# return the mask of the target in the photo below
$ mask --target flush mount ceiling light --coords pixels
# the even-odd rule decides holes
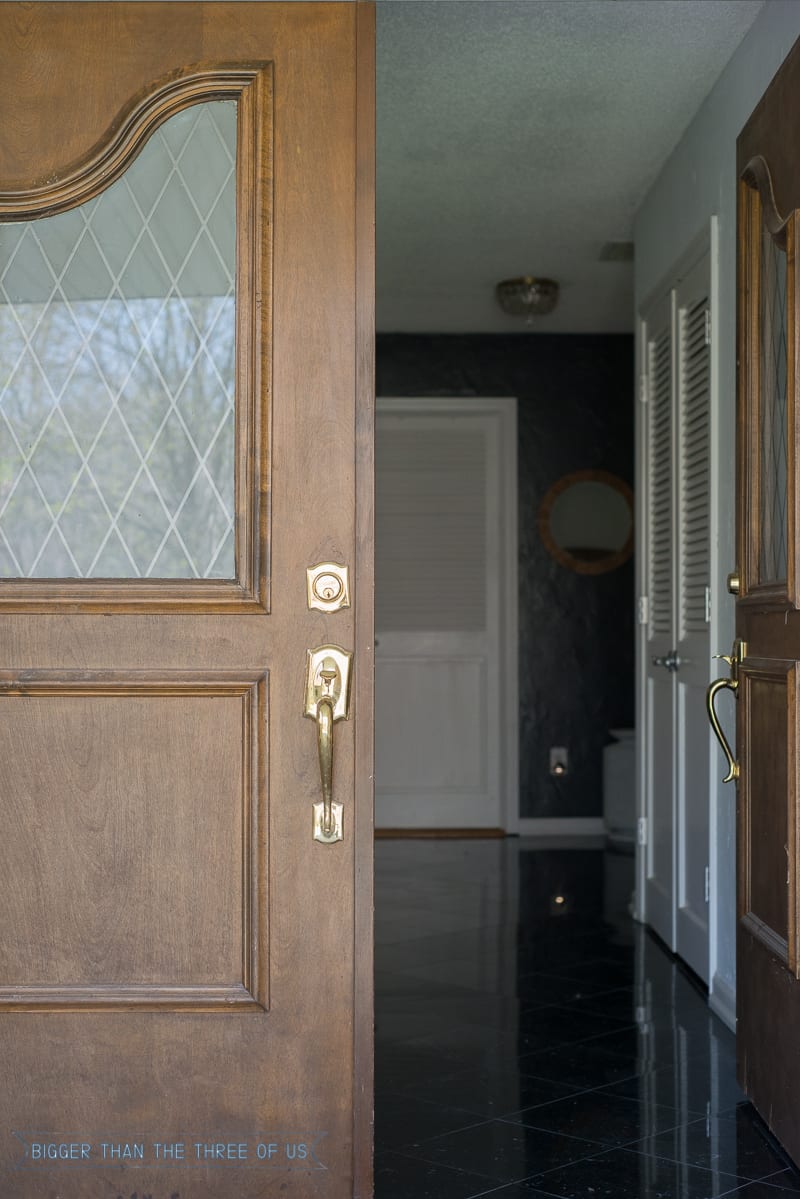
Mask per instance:
[[[528,325],[533,323],[533,317],[546,315],[553,311],[558,300],[559,286],[556,281],[546,278],[526,276],[501,281],[496,286],[495,293],[498,302],[503,311],[513,316],[526,316]]]

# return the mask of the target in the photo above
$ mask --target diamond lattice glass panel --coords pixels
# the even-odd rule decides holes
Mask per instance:
[[[779,582],[787,579],[787,327],[786,304],[787,270],[786,256],[765,229],[762,233],[760,295],[760,390],[761,426],[760,465],[761,481],[759,569],[760,582]]]
[[[234,578],[235,102],[212,102],[189,107],[160,126],[122,177],[91,202],[63,214],[26,223],[0,224],[0,577]]]

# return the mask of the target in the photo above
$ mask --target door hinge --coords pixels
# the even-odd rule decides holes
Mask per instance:
[[[704,594],[705,612],[705,623],[711,623],[711,587],[706,585]]]
[[[647,404],[648,400],[648,379],[647,374],[644,373],[640,375],[639,384],[639,399],[641,404]]]
[[[637,845],[644,848],[647,844],[647,817],[639,817],[637,823]]]
[[[711,309],[706,307],[704,317],[704,336],[705,344],[707,347],[711,345],[712,336],[711,329]]]
[[[709,866],[707,865],[704,872],[704,894],[705,902],[709,904],[710,898],[710,875]]]
[[[647,625],[649,622],[649,596],[639,596],[637,603],[637,620],[639,625]]]

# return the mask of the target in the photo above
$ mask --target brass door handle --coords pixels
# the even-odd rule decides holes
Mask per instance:
[[[333,844],[343,839],[343,805],[333,801],[334,724],[338,720],[347,719],[349,714],[350,667],[352,655],[339,647],[328,645],[308,652],[304,715],[316,722],[317,742],[322,801],[313,804],[313,838],[324,844]]]
[[[323,808],[320,831],[325,841],[341,839],[341,820],[339,820],[338,836],[334,836],[335,826],[332,808],[333,742],[333,703],[327,699],[323,699],[318,703],[317,711],[318,752],[323,802]]]
[[[715,708],[715,699],[718,693],[724,689],[731,690],[736,697],[739,684],[738,678],[720,678],[711,683],[707,690],[706,701],[709,720],[728,763],[728,774],[722,779],[723,783],[738,780],[739,776],[739,765],[733,754],[726,736],[720,725]]]

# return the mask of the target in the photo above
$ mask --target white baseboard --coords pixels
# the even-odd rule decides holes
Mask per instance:
[[[602,816],[593,818],[520,818],[516,828],[508,831],[516,832],[521,836],[530,837],[590,837],[605,836],[605,824]]]
[[[736,998],[734,988],[718,974],[715,974],[712,980],[709,997],[709,1007],[732,1031],[736,1031]]]

